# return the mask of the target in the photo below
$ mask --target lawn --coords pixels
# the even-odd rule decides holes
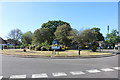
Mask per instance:
[[[32,51],[28,49],[27,50],[26,52],[23,52],[23,49],[4,49],[6,50],[1,51],[3,50],[0,50],[0,54],[4,54],[13,55],[22,55],[35,56],[78,56],[78,50],[69,50],[56,52],[56,54],[52,54],[52,51]],[[97,52],[93,52],[89,50],[83,50],[79,53],[81,53],[81,56],[87,56],[100,55],[104,55],[111,54],[113,53],[101,52],[103,51],[99,52],[101,51]]]

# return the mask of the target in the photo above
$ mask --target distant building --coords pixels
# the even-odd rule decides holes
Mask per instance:
[[[8,44],[7,43],[5,40],[0,37],[0,49],[5,48],[3,47]]]
[[[14,46],[16,42],[14,42],[16,41],[12,39],[8,39],[7,41],[6,39],[7,45],[9,45]]]
[[[4,39],[0,37],[0,49],[5,48],[7,48],[11,46],[12,49],[12,47],[15,48],[14,46],[20,46],[21,44],[21,42],[20,41],[16,41],[12,39],[4,40]]]
[[[7,47],[10,48],[18,48],[16,47],[21,45],[21,43],[22,42],[11,39],[8,39],[7,41],[6,39],[7,45]]]

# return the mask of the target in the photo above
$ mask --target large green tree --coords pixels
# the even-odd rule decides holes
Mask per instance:
[[[58,41],[63,43],[64,45],[69,46],[70,46],[70,42],[69,35],[71,30],[72,30],[70,26],[66,24],[64,24],[58,27],[57,28],[56,32],[54,33],[56,38]]]
[[[52,40],[51,37],[51,33],[49,29],[50,28],[41,28],[39,29],[38,29],[34,32],[33,37],[33,44],[36,44],[37,45],[41,44],[46,41],[50,44]]]
[[[21,40],[23,45],[25,46],[29,46],[32,42],[32,35],[33,35],[31,31],[27,31],[29,32],[24,33],[22,36]]]
[[[76,45],[78,41],[79,31],[75,29],[71,29],[70,33],[69,31],[69,36],[67,37],[71,40],[71,44],[75,45],[75,43]]]
[[[97,39],[97,41],[104,41],[104,36],[103,36],[101,32],[100,34],[100,28],[97,28],[95,27],[91,29],[96,35],[95,35]]]
[[[112,45],[114,48],[115,44],[120,43],[120,36],[118,36],[118,31],[116,30],[111,30],[113,31],[109,34],[107,34],[106,38],[106,42],[108,45]]]
[[[97,33],[97,32],[91,30],[91,29],[87,29],[85,30],[80,32],[79,36],[78,34],[78,39],[77,40],[78,44],[82,46],[82,45],[86,45],[91,44],[91,47],[92,51],[96,51],[97,47],[97,43],[96,42],[98,39],[97,35],[96,37]]]
[[[51,36],[50,36],[54,41],[55,37],[54,32],[56,31],[57,27],[62,26],[60,25],[67,24],[65,25],[70,26],[70,24],[66,22],[60,20],[56,21],[58,20],[52,20],[54,21],[49,21],[45,23],[43,23],[41,27],[44,28],[48,28],[50,30]]]
[[[70,24],[66,22],[59,20],[60,21],[54,20],[53,21],[49,21],[45,23],[43,23],[41,27],[44,28],[48,28],[54,33],[56,30],[58,26],[65,24],[69,26],[70,26]]]

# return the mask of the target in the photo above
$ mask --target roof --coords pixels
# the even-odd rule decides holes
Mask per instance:
[[[9,39],[5,41],[9,44],[20,44],[20,41],[16,41],[12,39]]]
[[[3,39],[0,37],[0,44],[7,44],[7,42]]]

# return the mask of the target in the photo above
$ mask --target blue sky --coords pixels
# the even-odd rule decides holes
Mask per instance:
[[[110,31],[113,29],[118,29],[118,3],[116,2],[4,2],[0,3],[0,37],[2,37],[5,39],[10,30],[17,28],[21,29],[23,33],[28,31],[32,31],[33,32],[37,29],[41,27],[42,24],[50,20],[61,20],[70,23],[71,27],[77,29],[77,30],[81,30],[90,28],[94,27],[98,27],[101,29],[101,33],[103,33],[104,37],[107,33],[107,28],[108,24],[110,27]]]

